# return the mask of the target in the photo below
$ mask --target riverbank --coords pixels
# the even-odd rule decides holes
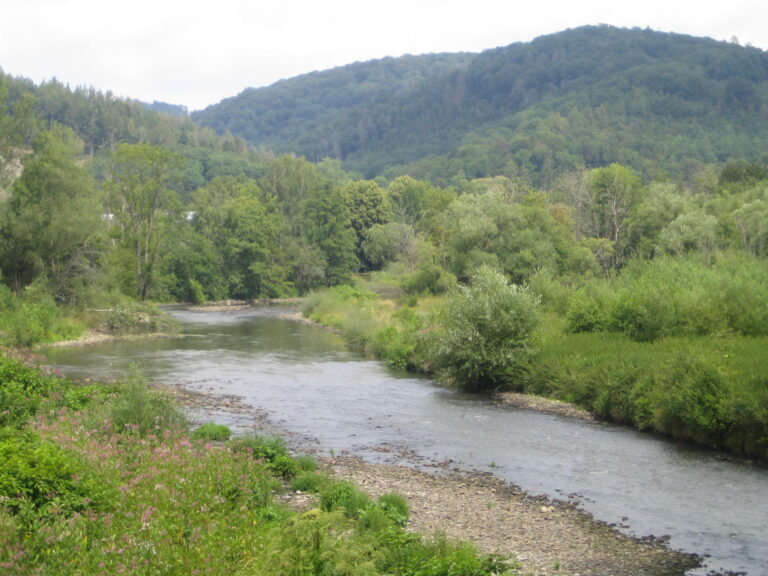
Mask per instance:
[[[337,455],[330,458],[320,458],[321,466],[341,479],[354,481],[361,489],[374,497],[390,492],[399,492],[407,498],[411,511],[408,529],[425,534],[444,533],[451,538],[472,541],[481,551],[515,557],[521,565],[520,573],[541,576],[571,575],[610,576],[680,576],[697,562],[691,556],[670,550],[664,545],[665,538],[634,539],[620,533],[617,528],[597,521],[571,504],[531,495],[489,474],[457,470],[438,463],[421,463],[420,467],[405,465],[375,464],[356,457]],[[209,392],[202,393],[169,386],[168,391],[200,421],[230,419],[237,422],[239,428],[265,434],[281,435],[285,432],[272,426],[267,415],[235,396]],[[287,437],[298,451],[318,451],[318,447],[301,438]]]

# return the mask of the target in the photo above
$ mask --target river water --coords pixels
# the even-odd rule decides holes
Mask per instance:
[[[398,376],[379,363],[350,352],[336,334],[279,317],[274,306],[222,312],[173,311],[185,327],[185,338],[121,341],[76,348],[54,348],[46,351],[47,360],[69,375],[109,377],[122,375],[135,363],[154,381],[200,391],[239,395],[286,432],[313,440],[325,451],[348,452],[379,461],[408,457],[417,462],[447,462],[454,466],[491,472],[533,494],[576,500],[584,510],[634,536],[670,536],[670,547],[704,556],[705,565],[688,573],[697,576],[713,571],[733,571],[755,576],[768,576],[768,468],[619,427],[580,421],[496,404],[486,398],[446,390],[425,379]],[[236,428],[242,423],[236,415],[220,414],[217,421]]]

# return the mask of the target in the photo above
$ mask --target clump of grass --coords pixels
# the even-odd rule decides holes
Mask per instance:
[[[168,429],[186,429],[187,421],[184,415],[168,396],[159,391],[151,389],[147,380],[136,366],[132,366],[119,392],[110,403],[106,406],[107,420],[113,431],[120,433],[133,433],[143,437],[149,434],[156,434]]]
[[[319,493],[322,488],[328,481],[327,477],[314,471],[305,471],[296,476],[292,481],[291,486],[293,490],[310,493]]]
[[[229,440],[232,433],[228,426],[211,422],[206,422],[193,431],[191,435],[193,439],[205,441],[216,441],[221,442]]]

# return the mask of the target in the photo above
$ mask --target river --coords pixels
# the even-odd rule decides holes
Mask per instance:
[[[280,317],[277,307],[266,307],[222,312],[172,311],[184,325],[184,338],[115,341],[84,347],[47,349],[46,360],[71,376],[122,376],[134,362],[155,382],[180,386],[197,391],[233,394],[267,414],[270,421],[288,433],[312,440],[329,453],[345,451],[377,461],[447,462],[461,468],[489,471],[531,493],[573,500],[600,520],[619,525],[624,532],[636,536],[669,536],[670,547],[704,556],[705,565],[688,573],[698,576],[714,571],[742,572],[751,576],[768,576],[768,468],[620,427],[582,421],[496,404],[487,398],[445,390],[426,379],[401,376],[348,350],[336,334]],[[236,428],[243,423],[237,415],[221,413],[217,421]]]

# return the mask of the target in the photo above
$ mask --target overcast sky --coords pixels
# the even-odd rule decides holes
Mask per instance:
[[[124,97],[186,105],[191,110],[200,109],[252,87],[264,86],[299,74],[381,57],[434,52],[476,52],[584,25],[602,23],[625,27],[638,27],[729,40],[736,36],[740,42],[768,50],[768,3],[763,0],[646,0],[629,3],[616,0],[325,0],[133,0],[117,2],[106,0],[0,0],[0,66],[6,74],[26,77],[38,83],[54,77],[71,86],[91,86]]]

